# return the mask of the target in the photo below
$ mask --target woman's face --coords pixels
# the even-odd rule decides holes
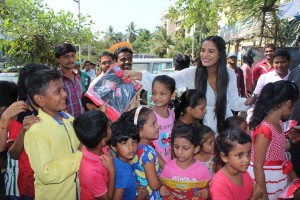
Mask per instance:
[[[219,52],[217,48],[215,43],[212,41],[204,41],[200,50],[200,58],[203,66],[206,67],[216,67],[219,59]]]

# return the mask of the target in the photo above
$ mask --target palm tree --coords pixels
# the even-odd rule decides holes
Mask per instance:
[[[109,29],[105,32],[104,39],[107,43],[108,41],[109,46],[110,46],[118,42],[119,41],[118,37],[118,33],[116,33],[114,29],[111,25],[107,28]]]
[[[136,40],[138,33],[138,31],[134,28],[136,28],[136,24],[135,26],[134,22],[132,22],[127,26],[126,33],[126,38],[128,43],[132,43]]]
[[[169,48],[174,45],[174,43],[170,36],[167,34],[167,30],[164,28],[159,27],[153,34],[152,39],[151,50],[156,54],[160,56],[158,57],[162,57],[166,54],[167,54]]]

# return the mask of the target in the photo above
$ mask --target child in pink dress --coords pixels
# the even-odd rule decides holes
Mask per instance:
[[[260,199],[266,199],[273,200],[277,199],[282,190],[287,186],[288,180],[288,174],[293,171],[287,172],[283,172],[283,167],[287,160],[285,152],[286,148],[286,141],[284,133],[283,126],[281,119],[286,118],[291,114],[294,106],[294,102],[298,99],[299,91],[297,87],[294,83],[287,81],[279,81],[274,83],[267,83],[262,90],[255,105],[255,108],[250,123],[250,127],[252,130],[252,139],[251,162],[248,171],[251,176],[260,186],[263,192],[263,197]]]
[[[191,181],[199,182],[203,181],[207,183],[211,178],[210,174],[207,168],[197,160],[194,157],[198,152],[200,148],[199,143],[199,135],[197,134],[199,131],[199,127],[191,125],[181,125],[173,130],[172,135],[172,143],[174,151],[176,158],[168,162],[162,172],[160,177],[181,182],[193,182]],[[199,190],[195,188],[192,195],[195,197],[199,197],[202,199],[207,199],[209,196],[208,183],[205,188]],[[166,187],[162,185],[161,190],[161,196],[172,196],[168,199],[174,198],[174,194],[170,193],[170,190]],[[181,194],[181,198],[177,197],[174,199],[187,199],[188,197]]]
[[[215,146],[216,152],[218,157],[225,163],[223,167],[213,176],[210,189],[211,197],[212,200],[257,200],[261,197],[262,192],[258,185],[254,184],[250,176],[247,171],[250,161],[251,137],[243,131],[241,129],[232,127],[232,128],[227,129],[219,134],[216,139]]]

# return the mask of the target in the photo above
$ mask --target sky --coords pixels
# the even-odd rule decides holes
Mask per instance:
[[[169,6],[175,1],[173,0],[80,0],[80,12],[84,15],[91,15],[91,20],[95,23],[92,27],[92,32],[105,32],[111,24],[117,32],[121,32],[125,33],[126,26],[133,22],[136,24],[136,29],[142,28],[146,28],[152,32],[155,30],[155,27],[160,25],[161,14],[168,10]],[[76,17],[78,13],[78,4],[72,0],[44,0],[44,3],[57,12],[60,10],[64,10],[72,12]]]

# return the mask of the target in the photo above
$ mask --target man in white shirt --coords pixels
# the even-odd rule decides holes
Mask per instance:
[[[278,51],[277,51],[273,54],[272,59],[273,66],[275,70],[267,73],[260,76],[258,80],[257,85],[254,91],[254,93],[257,97],[259,95],[262,89],[267,83],[274,82],[281,80],[287,80],[290,72],[289,69],[290,62],[291,56],[289,52],[285,50],[280,50]]]

